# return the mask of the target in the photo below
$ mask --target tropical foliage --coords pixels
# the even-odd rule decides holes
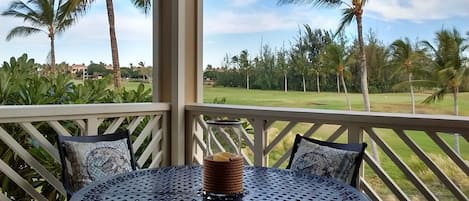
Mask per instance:
[[[247,61],[239,62],[234,65],[232,58],[245,58],[244,54],[248,54],[247,50],[243,50],[239,55],[231,56],[227,55],[224,64],[218,68],[211,66],[205,69],[204,78],[214,81],[215,86],[234,87],[246,87],[247,78],[245,69],[249,69],[249,88],[255,89],[278,90],[317,91],[318,87],[323,91],[334,91],[361,92],[361,84],[359,56],[360,52],[357,40],[351,40],[343,34],[339,34],[333,37],[326,31],[314,30],[308,31],[312,33],[322,33],[322,37],[318,34],[316,42],[307,42],[312,41],[305,26],[294,39],[290,47],[277,48],[264,45],[261,52],[257,54],[250,53]],[[469,90],[467,83],[468,78],[466,69],[469,63],[463,52],[467,52],[467,41],[461,36],[448,44],[440,44],[443,38],[454,38],[454,30],[440,30],[437,35],[435,43],[415,41],[408,39],[399,39],[390,44],[386,44],[378,39],[375,33],[370,31],[365,37],[365,43],[367,70],[369,77],[369,89],[371,93],[395,92],[409,91],[412,95],[416,91],[438,90],[428,98],[427,102],[439,100],[443,97],[441,92],[453,93],[449,84],[458,84],[453,87],[461,91]],[[320,50],[317,58],[313,55],[315,49]],[[413,106],[410,110],[415,111]],[[449,56],[456,54],[460,56]],[[316,75],[320,71],[320,76]],[[452,71],[454,76],[450,76]],[[341,86],[342,90],[337,88]]]
[[[365,110],[367,111],[371,111],[371,104],[369,99],[368,84],[368,77],[366,59],[365,46],[363,34],[363,19],[364,7],[368,0],[277,0],[281,4],[311,4],[318,7],[323,7],[342,8],[342,17],[338,28],[336,34],[343,31],[352,21],[356,21],[357,27],[357,34],[359,51],[358,58],[358,63],[360,67],[361,91],[363,95]]]
[[[60,0],[59,1],[51,0],[30,0],[25,3],[23,0],[15,0],[10,5],[8,9],[2,13],[2,15],[20,18],[26,22],[29,26],[24,25],[13,28],[6,37],[7,41],[20,36],[28,36],[37,33],[44,33],[49,37],[50,43],[50,67],[53,72],[55,69],[55,39],[56,35],[63,32],[72,26],[75,21],[72,16],[75,10],[63,10],[64,1]]]
[[[4,62],[0,70],[0,105],[31,105],[54,104],[77,104],[100,103],[146,102],[151,102],[151,89],[146,88],[141,83],[136,90],[130,90],[124,89],[117,91],[110,89],[112,81],[111,77],[99,80],[87,80],[81,84],[76,84],[72,81],[71,77],[65,74],[47,75],[47,76],[36,70],[41,66],[25,54],[17,58],[11,58],[9,62]],[[0,158],[12,168],[22,175],[25,180],[31,184],[50,200],[65,200],[55,189],[13,151],[4,144],[0,142]],[[59,175],[61,167],[44,149],[37,145],[37,142],[19,126],[15,124],[2,124],[2,128],[12,135],[15,140],[45,166],[45,168],[57,176]],[[14,198],[22,198],[22,200],[33,200],[25,194],[24,191],[20,188],[5,175],[0,173],[0,188],[3,194],[14,200]],[[46,138],[51,142],[55,142],[55,132],[46,124],[39,124],[34,126],[41,132],[46,134]],[[75,134],[80,131],[73,127],[71,122],[69,127],[65,123],[65,128]]]
[[[113,68],[114,83],[114,87],[118,89],[121,88],[121,75],[120,68],[118,47],[116,34],[115,21],[114,9],[113,0],[106,0],[106,4],[108,20],[109,28],[110,32],[109,32],[111,47],[112,62]],[[70,14],[74,17],[76,17],[80,14],[85,14],[88,9],[95,1],[93,0],[69,0],[61,7]],[[142,9],[147,14],[150,10],[152,1],[148,0],[132,0],[130,1],[138,8]]]

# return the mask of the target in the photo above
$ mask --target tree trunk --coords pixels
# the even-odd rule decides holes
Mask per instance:
[[[453,87],[453,93],[454,109],[454,115],[459,116],[459,112],[458,99],[459,88],[457,87]]]
[[[361,88],[364,101],[365,111],[371,111],[371,107],[369,97],[368,87],[367,76],[366,55],[364,41],[363,36],[362,17],[362,13],[358,13],[356,17],[357,17],[357,22],[358,38],[360,53],[360,57],[359,62],[361,73]]]
[[[316,78],[317,86],[317,92],[320,93],[320,76],[319,72],[316,72],[316,76],[317,80]]]
[[[288,81],[287,74],[284,74],[284,88],[285,94],[288,90]]]
[[[115,29],[115,20],[113,6],[113,1],[111,0],[106,0],[106,3],[108,15],[109,28],[110,34],[110,40],[111,46],[112,58],[114,77],[114,86],[117,90],[121,88],[121,77],[119,61],[118,48]]]
[[[412,73],[409,73],[409,80],[410,88],[411,98],[412,110],[412,114],[415,114],[416,113],[415,106],[415,98],[413,86],[412,81]]]
[[[340,94],[340,81],[339,78],[340,80],[339,76],[340,78],[339,73],[336,73],[336,81],[337,89],[337,93]]]
[[[249,84],[250,84],[249,81],[249,75],[250,74],[246,73],[246,86],[248,91],[250,89]]]
[[[55,52],[55,38],[54,33],[50,33],[50,39],[51,51],[50,60],[51,64],[50,62],[51,71],[54,72],[55,72],[56,68],[55,70],[56,63]]]
[[[347,89],[346,84],[344,80],[344,77],[342,72],[340,75],[341,82],[342,80],[342,84],[344,91],[344,92],[346,99],[348,110],[350,111],[352,110],[351,107],[350,99],[349,98]]]
[[[304,75],[302,75],[303,88],[303,92],[306,92],[305,79]]]
[[[454,110],[454,114],[457,116],[459,116],[459,110],[458,99],[459,87],[453,87],[453,92]],[[458,133],[454,133],[454,140],[455,146],[454,148],[456,153],[460,154],[460,145],[459,140],[460,134]]]
[[[363,11],[361,7],[360,9],[356,14],[357,27],[358,35],[359,48],[360,52],[360,57],[359,62],[361,73],[361,89],[363,97],[364,103],[365,111],[369,112],[371,111],[371,107],[369,97],[368,87],[367,76],[366,55],[363,34],[362,17]],[[372,139],[371,141],[371,145],[372,149],[373,157],[378,164],[380,164],[379,155],[377,148],[376,141],[375,143]]]

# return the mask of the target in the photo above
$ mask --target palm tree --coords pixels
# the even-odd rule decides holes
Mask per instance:
[[[345,67],[348,57],[347,52],[345,47],[345,43],[338,43],[334,42],[334,43],[328,45],[322,56],[322,60],[324,61],[326,67],[330,68],[335,70],[338,77],[338,79],[342,84],[343,89],[345,94],[347,106],[348,110],[351,111],[351,105],[346,84],[344,79]]]
[[[437,75],[436,77],[439,84],[440,89],[424,100],[425,103],[429,103],[442,100],[447,93],[449,92],[453,94],[454,111],[454,115],[459,115],[458,99],[459,89],[463,80],[466,75],[466,70],[468,67],[464,65],[468,58],[464,57],[463,52],[467,50],[469,46],[466,42],[467,40],[463,38],[457,30],[453,28],[453,31],[446,30],[442,30],[436,33],[437,35],[436,41],[437,47],[435,48],[429,41],[423,41],[423,44],[430,49],[435,58],[434,63],[436,69]]]
[[[240,70],[244,72],[246,76],[246,89],[249,90],[250,88],[250,74],[252,70],[252,65],[250,60],[249,59],[249,54],[247,50],[242,50],[238,58],[238,62],[240,69]]]
[[[367,72],[366,57],[364,41],[363,34],[363,27],[362,23],[363,17],[363,8],[368,0],[302,0],[278,0],[278,4],[295,4],[302,3],[300,4],[308,3],[318,7],[334,7],[336,8],[343,7],[342,12],[342,18],[338,29],[336,35],[344,30],[345,27],[355,20],[357,25],[358,38],[359,50],[359,63],[361,74],[361,90],[363,97],[365,109],[367,112],[371,111],[371,106],[369,98],[368,85]],[[378,153],[376,145],[372,140],[373,155],[377,162],[379,162]]]
[[[35,33],[45,33],[49,37],[50,43],[50,51],[49,60],[52,71],[55,71],[55,39],[56,35],[63,32],[73,24],[75,20],[68,12],[73,12],[73,10],[69,11],[62,9],[63,1],[59,0],[57,4],[55,0],[29,0],[25,2],[21,0],[15,0],[10,5],[8,9],[1,14],[4,16],[9,16],[23,19],[23,20],[31,25],[27,26],[18,26],[12,29],[7,36],[5,40],[9,41],[15,37],[22,36],[28,36]]]
[[[106,0],[107,13],[108,17],[110,40],[111,46],[112,58],[114,77],[114,88],[121,88],[121,77],[119,60],[117,39],[116,35],[115,26],[115,20],[114,11],[113,0]],[[77,13],[84,14],[87,10],[87,8],[96,0],[68,0],[64,6],[64,10],[73,11],[77,11]],[[146,15],[150,11],[151,5],[152,0],[131,0],[132,3],[138,8],[142,9]]]
[[[312,30],[309,25],[304,25],[305,30],[304,41],[305,49],[307,50],[308,58],[310,64],[312,68],[311,70],[316,75],[316,80],[317,92],[320,93],[320,78],[323,71],[322,67],[323,67],[320,61],[320,57],[326,46],[331,43],[332,39],[331,35],[329,32],[318,29]]]
[[[293,67],[300,75],[301,73],[302,81],[303,92],[306,92],[306,81],[305,77],[308,73],[310,71],[309,68],[308,54],[305,43],[305,39],[302,35],[302,33],[300,29],[298,32],[298,37],[295,42],[295,43],[292,48],[290,54],[290,60],[292,65],[293,63]]]
[[[371,107],[369,99],[367,73],[365,48],[363,36],[363,29],[362,25],[363,15],[363,8],[367,1],[368,0],[304,0],[278,0],[278,4],[311,4],[318,7],[337,7],[335,8],[343,7],[342,12],[342,18],[338,29],[336,34],[343,31],[345,27],[355,20],[357,24],[358,38],[360,54],[359,55],[360,57],[359,62],[361,74],[361,89],[363,96],[365,108],[366,111],[371,111]]]
[[[454,115],[459,115],[459,105],[458,101],[459,89],[463,80],[467,76],[466,71],[468,58],[464,57],[463,52],[469,49],[467,42],[455,28],[451,31],[447,30],[442,30],[436,33],[437,36],[435,40],[437,47],[433,46],[430,42],[426,41],[421,42],[430,50],[434,57],[434,64],[437,73],[436,80],[438,84],[439,90],[438,90],[424,100],[424,103],[429,103],[442,100],[447,93],[452,93],[453,97]],[[459,143],[459,134],[454,134],[456,151],[458,151]]]
[[[282,46],[282,49],[278,52],[277,53],[277,58],[276,63],[278,71],[283,75],[284,79],[284,92],[286,93],[288,90],[288,77],[287,77],[289,70],[290,67],[287,61],[287,52]]]
[[[415,99],[413,81],[413,74],[416,72],[417,68],[416,68],[424,57],[423,52],[419,50],[417,46],[413,47],[409,39],[405,38],[404,40],[400,39],[395,41],[391,44],[392,58],[393,62],[398,68],[398,73],[403,71],[408,74],[408,81],[394,86],[397,87],[403,84],[408,84],[410,90],[412,109],[412,114],[415,114]]]

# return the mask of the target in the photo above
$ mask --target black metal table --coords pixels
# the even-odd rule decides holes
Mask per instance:
[[[171,167],[141,170],[114,176],[93,183],[74,194],[70,201],[117,201],[122,200],[133,201],[164,200],[193,201],[204,200],[202,190],[202,174],[203,170],[201,166],[184,166],[182,167]],[[244,167],[244,187],[245,191],[242,200],[272,200],[276,201],[287,200],[354,200],[352,201],[368,200],[363,194],[356,189],[350,186],[334,180],[308,174],[304,174],[282,169],[258,167]]]

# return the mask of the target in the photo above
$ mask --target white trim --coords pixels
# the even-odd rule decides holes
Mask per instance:
[[[360,125],[387,128],[399,128],[421,130],[431,130],[437,132],[459,132],[463,135],[469,135],[466,130],[469,130],[469,117],[454,116],[448,115],[435,115],[390,113],[366,112],[349,111],[327,110],[275,107],[267,107],[211,104],[193,104],[191,105],[186,105],[186,110],[199,114],[215,114],[236,116],[259,117],[269,120],[285,121],[306,120],[320,123],[362,126]]]
[[[37,117],[40,118],[48,117],[67,116],[94,116],[97,114],[105,114],[128,113],[135,113],[153,111],[169,111],[171,106],[167,103],[127,103],[125,104],[79,104],[57,105],[32,105],[10,106],[0,106],[0,122],[2,119],[23,118],[27,118],[29,119]]]

